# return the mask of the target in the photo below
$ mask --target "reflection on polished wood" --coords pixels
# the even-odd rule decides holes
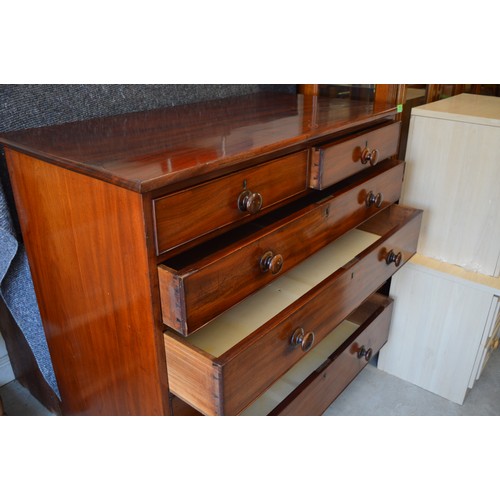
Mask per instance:
[[[208,178],[242,168],[246,165],[269,159],[303,147],[310,140],[348,129],[355,123],[359,126],[396,114],[392,104],[378,105],[375,111],[373,103],[324,98],[306,98],[302,95],[271,93],[263,93],[239,97],[108,117],[48,127],[12,132],[1,137],[1,142],[42,159],[139,192],[144,192],[201,176]]]
[[[165,356],[158,356],[156,346],[160,333],[154,323],[151,302],[151,287],[147,271],[148,257],[143,240],[137,236],[145,234],[142,199],[138,194],[8,150],[7,160],[17,202],[20,221],[46,336],[62,400],[62,413],[84,415],[160,415],[168,411]]]

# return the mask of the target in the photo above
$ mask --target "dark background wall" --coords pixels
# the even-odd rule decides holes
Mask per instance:
[[[234,84],[204,84],[200,85],[186,84],[147,84],[133,85],[129,84],[61,85],[30,85],[0,85],[0,132],[50,125],[96,117],[111,115],[183,104],[263,91],[296,92],[296,85]]]

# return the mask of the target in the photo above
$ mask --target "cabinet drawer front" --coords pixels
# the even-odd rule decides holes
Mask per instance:
[[[378,351],[387,340],[392,311],[392,298],[375,293],[365,301],[323,340],[278,380],[255,401],[240,414],[245,416],[272,415],[320,415],[347,385]]]
[[[307,189],[307,152],[303,151],[239,172],[157,199],[153,200],[156,247],[158,255],[183,244],[252,216],[254,212],[262,213],[268,208],[302,192]],[[238,203],[240,196],[246,190],[247,196],[241,196],[241,208]]]
[[[166,325],[184,335],[188,335],[230,307],[292,268],[348,230],[356,226],[399,199],[404,164],[390,159],[385,164],[359,177],[357,181],[316,203],[312,203],[281,221],[275,222],[270,218],[271,224],[208,256],[209,250],[187,252],[182,256],[171,259],[159,267],[159,274],[163,321]],[[263,270],[261,266],[267,253],[271,270]],[[272,258],[280,259],[277,268],[272,267]],[[372,195],[372,201],[366,201]]]
[[[318,368],[314,371],[276,407],[268,414],[272,415],[295,416],[321,415],[368,363],[372,356],[376,354],[387,341],[392,312],[392,299],[375,295],[368,301],[367,313],[360,312],[361,317],[351,319],[359,326],[353,334]]]
[[[392,205],[334,243],[303,263],[268,287],[258,292],[222,315],[192,337],[203,336],[210,332],[215,335],[236,335],[238,329],[245,330],[251,314],[262,315],[262,322],[250,331],[238,342],[216,356],[206,352],[173,332],[165,333],[165,341],[170,390],[205,414],[237,414],[262,393],[278,378],[306,354],[302,348],[291,345],[291,336],[299,329],[314,333],[314,342],[319,342],[369,296],[377,290],[398,268],[394,263],[387,264],[386,260],[391,251],[397,256],[397,263],[400,267],[414,254],[420,226],[421,211]],[[313,276],[309,268],[317,269],[317,259],[328,259],[337,254],[341,244],[353,235],[357,238],[366,235],[373,236],[372,243],[358,253],[346,258],[344,263],[325,278]],[[304,293],[295,297],[290,286],[298,288],[310,279],[310,288],[303,288]],[[266,317],[262,311],[273,299],[279,304]],[[288,303],[278,302],[288,294],[292,297]]]
[[[396,154],[398,150],[400,129],[400,122],[396,122],[389,125],[384,125],[345,140],[314,148],[311,157],[311,174],[310,187],[316,189],[323,189],[340,181],[366,168],[371,167],[370,158],[375,164],[375,153],[376,155],[376,164]],[[366,148],[370,156],[363,157],[363,152]]]

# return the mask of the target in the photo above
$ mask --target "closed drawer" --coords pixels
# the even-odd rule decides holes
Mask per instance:
[[[345,139],[314,148],[311,157],[311,172],[310,187],[321,190],[338,182],[364,169],[372,166],[396,154],[398,150],[400,130],[400,122],[395,122],[388,125],[384,125]]]
[[[307,152],[303,151],[258,166],[163,197],[153,200],[153,206],[156,248],[158,255],[200,237],[262,212],[275,205],[306,190],[307,186]]]
[[[387,341],[392,311],[392,299],[378,294],[373,294],[337,327],[316,347],[295,365],[242,413],[242,415],[321,415],[335,399],[365,366]]]
[[[170,391],[205,414],[238,414],[307,353],[307,348],[320,341],[368,297],[373,293],[415,252],[421,220],[421,211],[393,204],[358,227],[348,232],[284,275],[227,311],[186,339],[171,331],[164,334]],[[304,334],[300,344],[300,332]]]
[[[297,201],[294,214],[279,219],[280,213],[272,213],[253,224],[249,224],[217,240],[188,251],[167,261],[158,267],[163,320],[164,324],[184,335],[189,335],[230,307],[292,268],[345,232],[351,229],[399,199],[404,164],[390,159],[384,164],[359,177],[327,198],[317,194],[318,201]],[[228,239],[234,236],[234,241]]]

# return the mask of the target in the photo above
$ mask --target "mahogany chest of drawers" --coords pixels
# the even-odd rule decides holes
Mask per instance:
[[[62,399],[63,414],[169,415],[198,412],[209,415],[320,415],[386,342],[393,300],[376,292],[415,253],[422,211],[398,205],[404,165],[395,159],[400,132],[395,107],[298,95],[256,94],[246,96],[11,133],[1,138],[3,144],[44,327]]]

